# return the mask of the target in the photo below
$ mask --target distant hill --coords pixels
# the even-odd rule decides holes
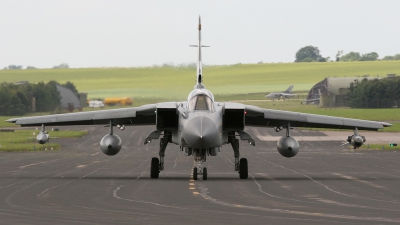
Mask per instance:
[[[195,84],[195,68],[175,67],[161,67],[156,68],[99,68],[77,69],[48,69],[26,70],[0,70],[0,82],[15,82],[23,80],[34,82],[55,80],[62,83],[68,81],[72,81],[81,92],[87,92],[90,98],[121,97],[131,97],[135,98],[142,97],[167,98],[177,100],[185,100]],[[295,84],[293,91],[307,90],[326,77],[362,76],[367,74],[371,76],[391,74],[400,74],[400,61],[373,61],[371,62],[348,62],[304,63],[276,63],[254,64],[242,64],[227,66],[210,66],[204,67],[204,82],[207,88],[215,94],[235,94],[280,91],[287,88],[289,84]]]

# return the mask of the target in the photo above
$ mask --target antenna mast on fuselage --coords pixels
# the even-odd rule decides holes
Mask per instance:
[[[210,46],[201,45],[201,18],[199,15],[198,32],[198,44],[196,45],[190,45],[190,47],[198,47],[198,59],[196,81],[196,85],[193,87],[196,89],[201,89],[205,88],[205,87],[202,82],[203,82],[202,67],[202,66],[201,47],[208,47]]]

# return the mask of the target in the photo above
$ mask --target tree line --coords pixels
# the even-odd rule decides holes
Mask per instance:
[[[45,112],[54,111],[58,109],[60,105],[60,101],[61,97],[55,85],[60,85],[72,90],[76,95],[78,92],[74,84],[68,81],[68,82],[64,84],[60,84],[55,81],[51,81],[47,83],[41,82],[35,84],[27,83],[18,85],[13,83],[4,83],[0,84],[0,115],[5,116],[23,115],[32,111],[34,106],[36,112]],[[35,98],[35,105],[33,106],[32,98]]]
[[[325,62],[330,61],[330,57],[324,57],[322,56],[318,47],[312,46],[306,46],[300,49],[296,52],[295,59],[296,57],[295,62]],[[374,61],[379,60],[379,57],[378,53],[374,52],[367,53],[363,54],[361,54],[358,52],[353,52],[353,51],[343,55],[343,51],[339,51],[337,52],[335,61]],[[393,56],[386,56],[381,59],[382,60],[400,60],[400,54],[397,54]]]
[[[356,80],[350,84],[349,91],[347,95],[347,103],[349,107],[356,108],[362,108],[369,107],[368,102],[380,101],[389,102],[389,105],[396,105],[393,101],[400,99],[400,77],[388,77],[390,78],[368,80],[366,78],[359,82]],[[372,106],[370,102],[370,107]],[[375,108],[375,104],[373,107]]]
[[[23,69],[23,66],[21,65],[9,65],[9,66],[2,68],[5,70],[19,70]],[[68,64],[66,63],[62,63],[58,65],[52,67],[52,69],[68,69],[70,68]],[[26,70],[33,69],[37,69],[36,67],[32,66],[28,66],[27,65]]]

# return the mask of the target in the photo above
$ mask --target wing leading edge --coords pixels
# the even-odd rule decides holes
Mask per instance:
[[[360,130],[371,130],[375,131],[382,128],[391,126],[391,124],[383,122],[372,121],[353,119],[338,117],[326,116],[311,114],[293,112],[260,108],[256,106],[244,105],[246,113],[245,121],[245,125],[248,126],[275,127],[286,126],[289,122],[291,127],[299,127],[322,128],[345,129],[353,129],[357,127]]]
[[[96,125],[109,124],[111,119],[115,124],[134,125],[156,125],[156,104],[150,104],[138,107],[95,111],[74,113],[39,116],[20,118],[14,118],[6,121],[9,122],[14,123],[23,127],[33,126],[50,125],[58,126],[69,125]]]

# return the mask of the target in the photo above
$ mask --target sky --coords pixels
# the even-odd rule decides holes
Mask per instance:
[[[163,1],[149,0],[145,1],[101,0],[42,0],[38,1],[22,0],[0,0],[0,69],[9,65],[33,66],[40,68],[49,68],[66,62],[71,68],[104,67],[144,67],[172,63],[177,64],[197,62],[196,49],[188,46],[197,43],[197,26],[199,14],[202,20],[202,44],[212,46],[203,50],[203,63],[207,65],[226,65],[240,63],[263,63],[294,62],[296,52],[302,47],[310,45],[318,47],[322,56],[334,59],[337,52],[342,49],[345,54],[351,51],[363,53],[376,52],[382,57],[400,53],[400,1],[396,0],[323,0],[287,0],[273,1],[267,0],[253,1],[223,0],[179,1],[175,0]]]

